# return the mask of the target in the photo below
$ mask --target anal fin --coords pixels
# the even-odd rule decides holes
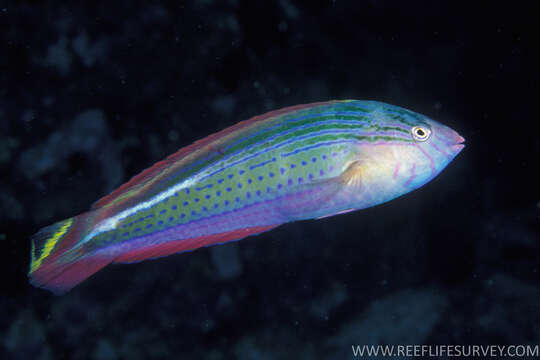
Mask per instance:
[[[350,208],[349,209],[341,210],[334,213],[330,213],[326,215],[321,216],[315,219],[321,219],[333,216],[347,213],[353,211],[357,210],[358,209]]]
[[[159,244],[143,247],[129,251],[113,259],[115,263],[132,263],[142,261],[148,259],[152,259],[169,255],[186,251],[194,250],[201,247],[210,246],[242,239],[248,236],[258,234],[273,229],[281,224],[274,225],[259,226],[234,230],[232,231],[193,238],[169,241]]]

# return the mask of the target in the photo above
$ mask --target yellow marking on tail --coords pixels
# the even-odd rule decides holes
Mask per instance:
[[[71,218],[66,220],[62,225],[59,230],[54,233],[46,242],[40,255],[38,259],[34,258],[34,244],[32,241],[32,259],[30,267],[30,273],[36,270],[41,264],[44,259],[49,256],[58,241],[68,230],[71,226],[73,222],[73,218]]]

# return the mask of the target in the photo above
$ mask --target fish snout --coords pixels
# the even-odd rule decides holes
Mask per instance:
[[[460,152],[465,146],[464,141],[465,143],[465,139],[460,135],[456,132],[454,132],[455,134],[456,135],[454,139],[453,144],[450,145],[450,148],[456,153]]]
[[[445,146],[449,149],[456,155],[465,147],[465,138],[449,127],[438,123],[437,122],[434,130],[436,141]]]
[[[464,141],[465,143],[465,139],[460,135],[456,132],[452,130],[454,134],[452,141],[449,146],[451,150],[455,152],[456,154],[460,152],[465,146]]]

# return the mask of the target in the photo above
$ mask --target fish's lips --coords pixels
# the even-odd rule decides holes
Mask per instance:
[[[465,140],[461,135],[457,134],[455,141],[455,143],[449,147],[457,154],[465,147],[464,141],[465,143]]]
[[[456,152],[454,153],[458,153],[466,146],[463,144],[456,144],[451,146],[452,151]]]

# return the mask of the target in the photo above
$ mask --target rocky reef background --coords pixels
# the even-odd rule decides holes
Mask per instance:
[[[220,359],[351,359],[351,344],[540,344],[540,262],[538,169],[540,150],[537,107],[540,80],[537,19],[527,7],[455,2],[349,1],[290,1],[215,0],[138,2],[140,1],[96,1],[77,6],[58,1],[7,1],[0,4],[0,351],[1,359],[154,359],[177,358]],[[138,264],[108,267],[61,298],[28,285],[29,237],[43,226],[88,210],[93,202],[145,168],[183,146],[234,123],[269,110],[301,103],[346,98],[380,100],[415,110],[454,128],[467,139],[467,147],[439,177],[416,192],[375,208],[316,221],[298,222],[239,242]]]

